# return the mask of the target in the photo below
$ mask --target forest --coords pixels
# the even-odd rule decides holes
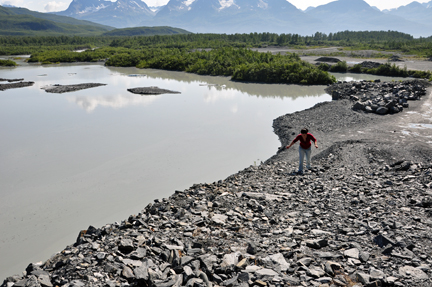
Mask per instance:
[[[31,54],[29,62],[46,64],[66,62],[91,62],[102,61],[109,66],[114,66],[163,69],[210,75],[231,76],[233,80],[271,83],[316,84],[329,84],[336,80],[327,72],[351,72],[381,75],[426,78],[431,79],[431,72],[409,71],[387,64],[371,69],[356,65],[352,67],[343,62],[331,66],[327,64],[315,66],[303,61],[295,54],[277,55],[252,51],[250,48],[270,47],[287,47],[301,49],[307,54],[307,48],[326,47],[339,47],[339,51],[353,51],[367,49],[414,55],[420,58],[432,58],[432,37],[414,39],[411,35],[394,31],[360,32],[342,32],[326,34],[318,32],[310,36],[302,36],[295,34],[254,33],[246,34],[190,34],[139,36],[104,36],[82,37],[78,36],[16,37],[8,36],[0,37],[0,55],[16,55]],[[389,57],[385,53],[380,57]],[[85,52],[74,52],[81,49]]]

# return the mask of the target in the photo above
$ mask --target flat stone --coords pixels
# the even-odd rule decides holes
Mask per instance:
[[[290,264],[286,261],[283,255],[284,254],[278,253],[277,254],[271,255],[265,258],[266,259],[271,261],[275,264],[279,266],[282,272],[285,272],[289,267],[290,269]]]
[[[131,253],[130,253],[129,257],[132,259],[139,260],[145,257],[146,255],[146,250],[147,249],[140,247],[138,248],[134,251]]]
[[[228,217],[228,216],[220,214],[215,214],[211,219],[214,223],[223,225],[225,224]]]
[[[129,267],[125,266],[123,269],[122,274],[123,277],[127,279],[130,279],[135,278],[134,272]]]
[[[223,257],[221,265],[223,267],[231,266],[232,265],[236,265],[238,262],[238,258],[240,254],[236,252],[236,253],[225,254]]]
[[[325,271],[319,267],[315,266],[311,266],[307,271],[307,275],[311,276],[312,277],[317,278],[321,277],[325,275]]]
[[[361,283],[365,285],[368,285],[370,281],[370,276],[367,274],[359,272],[356,273],[357,280]]]
[[[328,241],[324,239],[319,239],[317,240],[306,240],[306,245],[311,248],[318,249],[325,247],[328,245]]]
[[[353,258],[355,259],[359,259],[359,250],[356,248],[351,248],[353,249],[346,250],[344,251],[344,255],[347,257]]]
[[[260,269],[255,272],[257,275],[264,276],[276,276],[279,274],[273,270],[265,268],[261,268],[263,269]]]
[[[326,235],[330,235],[334,234],[332,232],[328,232],[323,230],[316,229],[312,229],[314,230],[311,230],[311,233],[316,236]]]
[[[418,268],[416,268],[412,266],[405,266],[399,268],[399,273],[401,276],[408,277],[413,277],[413,278],[421,280],[428,279],[429,277],[425,272]]]
[[[136,279],[141,280],[145,280],[146,282],[149,278],[148,268],[149,270],[149,268],[147,264],[144,264],[139,267],[134,269],[134,274]]]
[[[259,270],[263,269],[262,267],[254,265],[250,266],[248,266],[245,268],[245,272],[254,273],[258,271]]]
[[[314,261],[313,258],[305,257],[297,261],[297,264],[299,264],[303,265],[308,266]]]

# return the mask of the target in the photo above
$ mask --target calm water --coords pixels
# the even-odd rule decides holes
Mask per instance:
[[[272,121],[278,116],[311,107],[319,102],[331,100],[330,96],[325,94],[323,86],[304,87],[291,85],[270,85],[234,83],[223,77],[211,77],[175,72],[129,68],[107,68],[98,64],[52,66],[23,66],[13,69],[0,69],[0,78],[24,78],[37,83],[31,87],[0,92],[0,281],[7,276],[23,271],[29,262],[44,261],[57,251],[74,242],[79,231],[91,225],[99,227],[105,224],[126,219],[129,215],[138,213],[153,199],[167,197],[177,190],[183,190],[195,183],[218,181],[248,166],[265,160],[274,154],[280,143],[272,130]],[[106,86],[65,94],[47,94],[41,87],[54,84],[77,84],[86,82],[106,83]],[[129,93],[127,88],[154,86],[182,92],[158,96],[142,96]],[[358,76],[342,74],[341,79],[350,80]]]

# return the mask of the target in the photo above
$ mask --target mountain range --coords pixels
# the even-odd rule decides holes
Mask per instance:
[[[169,26],[181,28],[196,33],[248,33],[252,32],[295,33],[303,35],[309,35],[318,31],[326,33],[348,30],[356,31],[375,30],[390,30],[408,33],[416,37],[432,35],[432,2],[421,4],[417,2],[396,9],[381,11],[362,0],[339,0],[303,11],[298,9],[286,0],[171,0],[164,6],[157,9],[151,8],[141,0],[118,0],[114,2],[103,0],[73,0],[67,10],[60,12],[56,12],[56,14],[94,22],[119,28],[146,26]]]
[[[71,17],[65,17],[52,14],[42,13],[29,10],[25,8],[7,7],[0,6],[0,35],[24,35],[28,36],[41,35],[45,36],[52,35],[98,35],[113,29],[113,27],[111,27],[88,21],[78,20]]]

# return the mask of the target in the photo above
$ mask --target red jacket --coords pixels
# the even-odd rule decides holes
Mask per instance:
[[[313,134],[307,133],[306,141],[303,139],[302,134],[299,134],[293,141],[294,143],[298,141],[300,141],[300,146],[304,149],[309,149],[311,146],[311,141],[316,142],[316,138],[312,135]]]

